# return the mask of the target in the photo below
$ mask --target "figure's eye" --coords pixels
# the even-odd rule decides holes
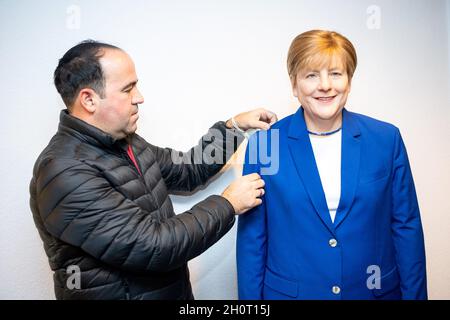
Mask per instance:
[[[315,78],[317,75],[314,73],[310,73],[306,75],[306,78],[309,79]]]

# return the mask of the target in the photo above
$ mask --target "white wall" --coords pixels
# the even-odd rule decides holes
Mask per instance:
[[[135,60],[142,92],[146,100],[142,106],[139,133],[154,144],[187,150],[213,122],[257,106],[269,107],[283,117],[295,111],[298,105],[291,95],[285,64],[287,49],[294,36],[312,28],[332,29],[341,32],[353,41],[359,55],[359,64],[354,79],[348,109],[388,121],[400,127],[408,149],[423,217],[428,262],[429,296],[435,299],[450,299],[450,203],[447,198],[450,187],[450,169],[449,32],[450,4],[444,0],[388,0],[302,1],[298,0],[156,1],[34,1],[0,0],[0,132],[1,136],[0,195],[0,299],[54,299],[51,273],[28,206],[28,186],[34,161],[56,130],[59,112],[63,105],[52,84],[52,74],[60,57],[72,46],[84,39],[90,38],[113,43],[128,51]],[[198,299],[236,299],[235,250],[235,228],[199,258],[190,262],[194,293]],[[237,164],[207,188],[191,198],[173,197],[176,211],[180,212],[212,193],[220,193],[241,170]],[[380,9],[380,21],[366,11],[372,4]]]

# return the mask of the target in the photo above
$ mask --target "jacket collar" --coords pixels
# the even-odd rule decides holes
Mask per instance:
[[[334,224],[332,223],[327,205],[326,200],[308,133],[304,117],[304,111],[302,107],[293,115],[288,131],[289,142],[289,147],[296,169],[305,188],[318,215],[333,235],[336,229],[347,216],[354,199],[359,171],[360,157],[360,138],[361,132],[353,115],[345,109],[343,109],[342,132],[341,173],[341,196]]]
[[[304,115],[304,110],[301,106],[293,116],[289,127],[288,136],[295,139],[305,138],[309,138],[305,120]],[[356,137],[360,135],[360,130],[353,116],[344,108],[342,111],[343,117],[342,124],[343,130],[347,131],[351,136]]]
[[[112,149],[116,149],[118,148],[124,150],[127,148],[130,138],[126,138],[118,140],[112,137],[112,136],[96,127],[89,124],[84,121],[69,114],[67,110],[61,110],[60,115],[60,121],[58,129],[59,132],[71,135],[87,143],[98,147]]]

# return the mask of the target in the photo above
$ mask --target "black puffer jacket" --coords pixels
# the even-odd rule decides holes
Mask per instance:
[[[224,197],[212,195],[183,214],[175,215],[168,193],[172,191],[190,191],[203,184],[221,169],[223,162],[209,165],[204,164],[173,163],[171,155],[172,150],[159,148],[148,143],[137,135],[118,141],[96,128],[62,111],[58,131],[36,162],[30,187],[30,206],[54,275],[56,299],[193,299],[189,278],[187,262],[201,253],[221,238],[234,224],[234,209]],[[188,153],[184,154],[184,160],[189,159],[194,163],[194,149],[214,148],[222,154],[209,153],[216,159],[226,160],[232,154],[225,155],[225,142],[234,152],[242,139],[236,132],[227,129],[222,121],[211,128],[223,134],[223,140],[215,134],[215,139],[210,139],[212,130]],[[125,151],[131,145],[141,173],[135,167]],[[82,272],[77,275],[72,273],[78,269]],[[75,279],[81,280],[79,288]]]

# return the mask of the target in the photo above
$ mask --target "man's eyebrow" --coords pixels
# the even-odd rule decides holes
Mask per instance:
[[[138,81],[139,80],[134,80],[136,81],[133,81],[124,86],[121,90],[122,91],[130,87],[132,87],[136,85]]]

